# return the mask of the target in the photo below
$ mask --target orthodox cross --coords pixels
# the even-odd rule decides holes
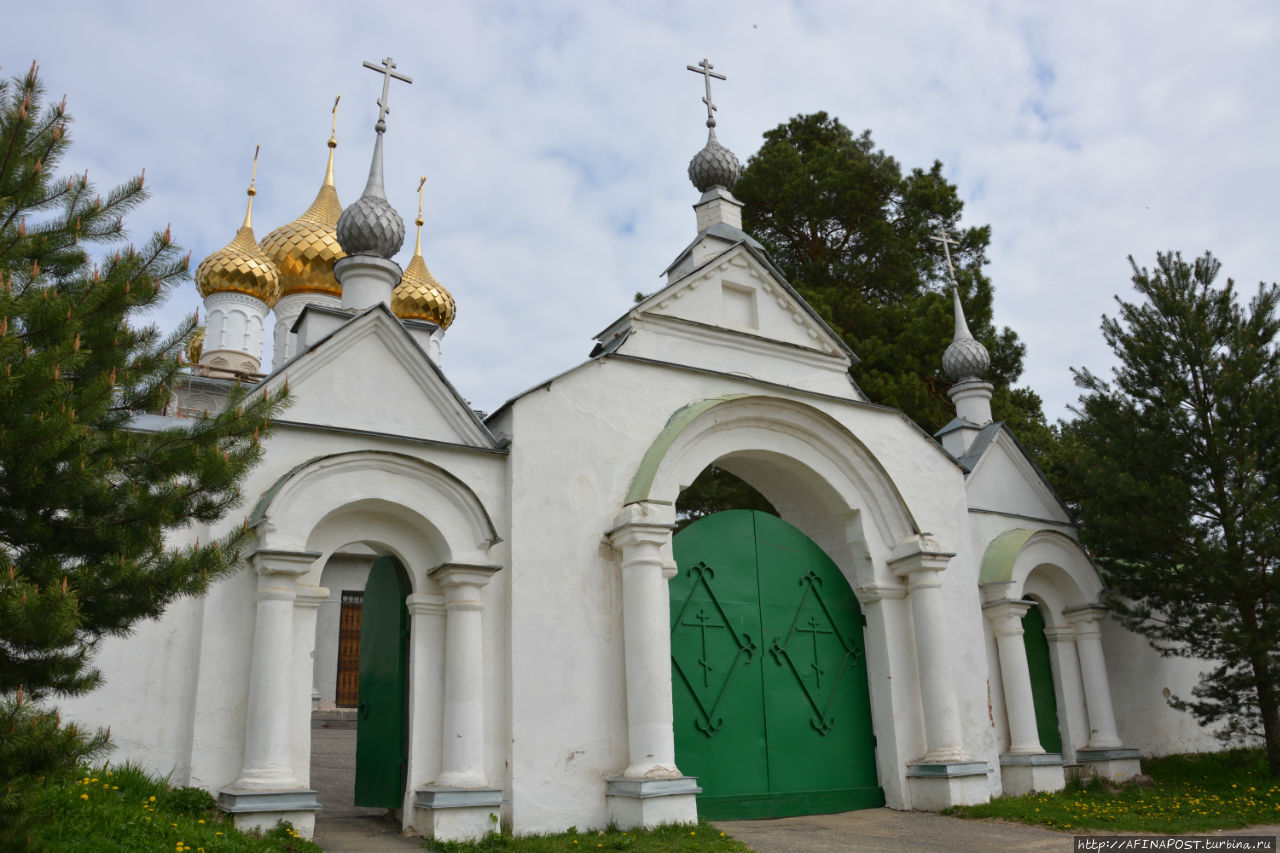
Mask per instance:
[[[933,241],[941,243],[944,249],[948,268],[950,274],[952,286],[957,287],[956,279],[949,249],[951,245],[959,246],[958,242],[951,238],[946,229],[940,229],[937,236],[930,236]]]
[[[363,62],[363,66],[384,75],[382,91],[382,96],[377,102],[380,108],[379,117],[375,129],[379,132],[385,131],[385,115],[390,112],[387,104],[390,80],[394,78],[412,85],[412,78],[395,71],[396,64],[392,58],[386,57],[380,66],[368,61]]]
[[[711,71],[715,67],[705,58],[696,65],[688,65],[686,69],[704,75],[706,94],[703,100],[707,107],[707,127],[714,127],[716,123],[713,114],[717,107],[713,102],[711,94],[711,85],[710,81],[713,77],[720,80],[728,80],[725,75]]]
[[[339,93],[335,98],[332,110],[331,139],[330,138],[331,147],[336,147],[336,113],[341,96]]]
[[[832,634],[831,630],[821,628],[815,616],[811,616],[807,623],[808,627],[798,627],[794,630],[799,632],[810,633],[812,637],[812,662],[809,667],[814,671],[816,687],[821,688],[821,678],[824,672],[819,662],[817,640],[819,634]]]
[[[706,629],[711,628],[722,628],[727,627],[722,623],[711,624],[714,617],[708,614],[701,608],[698,613],[692,617],[697,622],[682,622],[683,625],[700,629],[701,639],[701,658],[696,662],[703,669],[704,677],[704,687],[709,687],[709,674],[713,667],[707,659]]]

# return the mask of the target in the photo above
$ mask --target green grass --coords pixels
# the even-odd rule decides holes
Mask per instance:
[[[264,835],[244,834],[234,829],[229,819],[217,809],[213,797],[198,788],[176,788],[132,765],[109,766],[83,771],[79,776],[47,780],[34,804],[28,849],[64,853],[133,853],[137,851],[171,851],[181,853],[321,853],[321,847],[298,837],[293,829],[284,823]]]
[[[612,851],[625,850],[634,853],[708,853],[750,853],[749,847],[729,837],[709,823],[703,821],[696,825],[665,825],[649,830],[634,830],[624,831],[611,827],[605,830],[579,832],[573,829],[560,834],[514,837],[505,833],[492,833],[481,841],[472,843],[427,841],[424,846],[438,853],[495,853],[509,851],[516,853],[557,853],[587,851]]]
[[[1261,823],[1280,823],[1280,780],[1270,777],[1262,750],[1235,750],[1219,753],[1178,755],[1143,760],[1143,770],[1156,783],[1151,788],[1138,785],[1072,784],[1063,792],[998,798],[985,805],[952,808],[945,813],[966,818],[996,818],[1066,830],[1106,830],[1161,834],[1197,833],[1220,829],[1233,829]]]

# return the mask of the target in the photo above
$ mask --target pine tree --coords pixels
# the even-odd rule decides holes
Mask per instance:
[[[1214,286],[1221,264],[1208,253],[1188,263],[1177,253],[1160,253],[1154,271],[1139,267],[1129,258],[1140,302],[1118,300],[1119,315],[1103,318],[1103,335],[1119,360],[1110,384],[1086,370],[1074,371],[1082,394],[1078,419],[1066,427],[1070,474],[1076,483],[1084,534],[1110,587],[1113,612],[1126,627],[1144,634],[1161,653],[1211,662],[1190,698],[1174,696],[1170,704],[1193,713],[1202,724],[1217,723],[1223,739],[1263,738],[1272,775],[1280,775],[1280,493],[1280,288],[1261,285],[1245,307],[1230,282]]]
[[[99,197],[85,175],[60,177],[54,171],[70,143],[65,102],[46,107],[35,64],[25,77],[0,82],[0,838],[13,829],[32,778],[68,768],[101,752],[107,742],[106,732],[89,733],[62,724],[48,700],[89,692],[101,680],[91,657],[103,637],[126,634],[137,621],[156,616],[177,596],[201,594],[212,581],[234,571],[246,531],[176,549],[165,546],[165,536],[192,522],[215,523],[240,501],[237,484],[261,456],[261,441],[286,395],[238,388],[223,413],[187,420],[182,427],[149,432],[131,426],[139,414],[163,410],[182,369],[178,356],[196,324],[193,316],[168,336],[136,321],[188,277],[188,259],[165,231],[139,247],[119,245],[95,263],[85,247],[124,242],[123,216],[146,199],[141,176]]]
[[[1038,396],[1028,389],[1012,387],[1022,370],[1025,347],[1010,328],[996,329],[992,321],[993,286],[983,272],[991,233],[988,226],[961,228],[963,204],[954,186],[944,179],[940,162],[904,174],[896,160],[874,146],[869,130],[857,137],[837,119],[822,112],[797,116],[765,133],[764,145],[750,157],[734,192],[743,202],[744,229],[763,243],[795,288],[845,340],[860,360],[852,375],[872,401],[900,409],[929,432],[937,431],[955,416],[945,393],[950,384],[941,372],[941,357],[954,331],[950,287],[943,249],[932,237],[944,228],[960,241],[952,253],[969,326],[991,355],[989,379],[996,387],[993,408],[996,417],[1007,422],[1034,451],[1051,440]]]

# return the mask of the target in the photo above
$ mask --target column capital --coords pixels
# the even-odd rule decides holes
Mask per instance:
[[[907,589],[904,585],[894,584],[882,584],[874,583],[856,587],[853,592],[860,604],[864,605],[878,603],[884,600],[900,600],[906,597]]]
[[[1023,636],[1022,619],[1033,605],[1031,601],[1022,601],[1005,599],[1000,601],[989,602],[982,607],[984,615],[991,624],[997,636]]]
[[[1074,628],[1067,626],[1046,626],[1044,631],[1047,641],[1051,643],[1074,643],[1076,635]]]
[[[434,578],[443,587],[447,588],[467,585],[481,588],[485,586],[494,575],[502,569],[502,565],[492,564],[475,564],[450,562],[439,565],[429,570],[428,575]]]
[[[296,590],[295,597],[295,608],[315,609],[328,598],[330,590],[324,587],[309,585],[299,585]]]
[[[1108,610],[1105,606],[1098,603],[1091,603],[1067,609],[1063,613],[1075,630],[1077,637],[1087,634],[1096,634],[1100,632],[1100,624],[1107,616]]]
[[[936,573],[945,570],[951,558],[955,556],[954,552],[943,551],[938,543],[928,534],[911,535],[899,542],[891,551],[888,566],[893,573],[901,577],[921,573]]]
[[[321,552],[300,550],[296,551],[277,549],[258,549],[248,554],[248,560],[260,575],[277,574],[300,576],[305,574],[318,559],[323,556]]]
[[[412,594],[406,597],[406,606],[410,615],[441,615],[445,612],[443,596],[432,594]]]

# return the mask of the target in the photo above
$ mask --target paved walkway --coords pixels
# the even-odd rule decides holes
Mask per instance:
[[[311,782],[323,807],[317,816],[314,839],[328,853],[375,853],[420,850],[421,838],[402,836],[398,822],[388,817],[387,810],[356,807],[353,802],[355,751],[355,730],[351,728],[312,728],[312,747]]]

